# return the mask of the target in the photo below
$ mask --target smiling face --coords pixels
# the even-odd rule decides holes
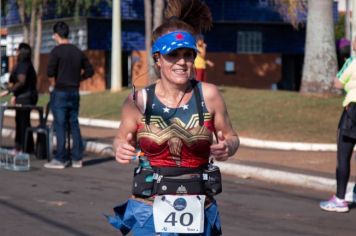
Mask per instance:
[[[161,78],[177,84],[185,84],[188,80],[192,78],[193,74],[193,68],[195,56],[194,50],[186,48],[180,48],[173,51],[168,54],[159,56],[157,61],[157,65],[161,68],[160,69]]]

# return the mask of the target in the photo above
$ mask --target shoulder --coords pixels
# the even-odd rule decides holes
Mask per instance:
[[[350,66],[351,64],[355,64],[356,63],[356,59],[355,61],[356,57],[354,56],[352,56],[348,58],[345,62],[343,67],[346,68]]]
[[[215,85],[210,83],[200,82],[201,84],[203,97],[207,108],[210,113],[214,114],[217,109],[225,107],[224,106],[224,102],[223,98],[220,93],[218,87]]]
[[[17,73],[22,74],[22,73],[26,73],[29,68],[30,68],[31,64],[30,62],[19,62],[17,66],[16,65],[16,69]]]
[[[351,56],[345,61],[349,63],[355,60],[355,56]]]
[[[145,111],[146,104],[147,98],[147,92],[146,88],[141,88],[143,89],[136,90],[130,93],[126,99],[124,103],[124,106],[130,107],[133,109],[139,111],[142,115]]]
[[[216,98],[217,95],[220,95],[219,90],[217,86],[213,84],[204,82],[199,82],[201,83],[201,87],[203,92],[204,98],[208,99],[212,99]]]
[[[51,51],[51,53],[56,53],[60,51],[62,46],[63,45],[58,45],[54,47]]]
[[[56,46],[51,50],[50,55],[52,57],[57,57],[62,54],[63,49],[62,45],[58,45]]]

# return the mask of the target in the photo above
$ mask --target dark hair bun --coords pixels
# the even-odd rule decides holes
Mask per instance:
[[[194,31],[198,34],[202,32],[208,31],[212,26],[212,18],[210,10],[207,5],[203,2],[199,0],[169,0],[166,8],[164,14],[166,20],[178,19],[188,24],[193,27]]]

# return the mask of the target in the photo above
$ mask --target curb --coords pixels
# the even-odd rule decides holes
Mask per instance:
[[[225,162],[216,162],[215,163],[220,169],[222,173],[236,177],[246,179],[250,178],[255,179],[266,182],[285,185],[290,185],[294,186],[307,188],[315,190],[333,192],[336,190],[336,180],[328,178],[322,177],[289,172],[285,171],[269,169],[267,168],[255,167],[246,165],[229,163]],[[105,154],[114,156],[113,150],[111,145],[100,143],[90,142],[86,142],[86,151],[90,152],[97,153]],[[347,192],[352,191],[355,184],[355,182],[348,182]]]
[[[323,191],[334,192],[336,188],[336,183],[335,179],[321,177],[288,172],[279,170],[276,170],[239,164],[235,164],[224,162],[214,162],[220,169],[222,173],[236,177],[246,179],[250,178],[262,181],[285,185],[289,185],[308,188],[315,190]],[[98,154],[105,155],[109,155],[114,156],[112,145],[101,143],[89,141],[85,143],[85,151]],[[3,137],[11,138],[13,139],[15,135],[15,131],[11,129],[3,128],[2,133]],[[352,191],[353,187],[355,183],[349,181],[348,185],[347,192]]]
[[[246,179],[250,178],[272,183],[285,185],[289,185],[317,190],[322,191],[335,192],[336,188],[336,180],[328,178],[294,173],[283,171],[257,167],[250,166],[238,164],[234,164],[222,162],[214,162],[220,169],[222,173],[233,176]],[[355,184],[354,182],[349,182],[347,188],[347,192],[352,191]]]
[[[336,144],[330,144],[314,143],[292,142],[270,141],[250,138],[242,137],[240,135],[240,145],[247,147],[255,148],[270,149],[278,150],[297,151],[329,151],[336,152],[337,148]],[[85,118],[79,117],[79,121],[80,125],[100,127],[103,128],[119,128],[120,124],[120,121],[115,121],[100,119]],[[5,116],[14,117],[16,112],[12,110],[5,110]],[[31,119],[39,119],[38,113],[32,111],[31,115]],[[53,116],[50,114],[48,118],[49,121],[53,121]]]
[[[223,174],[229,175],[240,178],[246,179],[250,178],[266,182],[285,185],[289,185],[311,189],[321,191],[335,192],[336,188],[336,180],[328,178],[297,173],[293,173],[285,171],[271,169],[251,166],[233,163],[221,162],[216,162],[215,163],[220,169]],[[91,142],[87,142],[86,147],[86,151],[97,153],[105,154],[114,156],[113,150],[111,145],[100,143]],[[347,192],[352,191],[355,184],[355,182],[348,182]]]
[[[336,188],[336,181],[333,179],[321,177],[270,169],[250,166],[239,164],[235,164],[223,162],[215,162],[223,174],[231,175],[237,177],[246,179],[250,178],[278,184],[298,186],[322,191],[334,192]],[[240,137],[240,138],[241,145],[249,147],[271,149],[286,150],[309,151],[336,151],[336,145],[332,144],[295,143],[291,142],[285,142],[269,141]],[[89,141],[85,143],[85,151],[100,154],[110,155],[114,156],[112,145]],[[118,128],[121,122],[86,118],[79,118],[80,125],[93,126],[105,128]],[[15,130],[4,128],[2,131],[2,137],[12,138],[13,139],[15,135]],[[352,190],[354,183],[349,182],[347,190],[348,191]],[[38,114],[31,114],[31,119],[38,119]],[[53,117],[49,115],[49,120],[53,120]],[[11,116],[15,114],[7,114],[6,115]]]

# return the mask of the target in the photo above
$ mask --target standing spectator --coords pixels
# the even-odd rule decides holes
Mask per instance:
[[[51,51],[47,70],[47,74],[52,85],[54,84],[54,88],[51,94],[51,107],[54,118],[54,125],[57,141],[57,152],[54,159],[44,165],[46,168],[63,169],[69,165],[70,159],[67,155],[65,146],[66,140],[66,135],[69,127],[73,141],[71,156],[72,167],[77,168],[82,168],[83,146],[78,118],[80,98],[79,91],[80,82],[90,77],[94,74],[93,68],[84,53],[74,45],[69,42],[68,38],[69,32],[69,28],[67,24],[63,22],[57,22],[53,28],[53,38],[58,45]]]
[[[24,43],[20,43],[17,50],[17,62],[10,76],[9,80],[10,84],[9,88],[1,93],[0,96],[1,97],[5,96],[12,92],[13,95],[10,101],[10,105],[36,105],[38,98],[38,94],[36,89],[37,79],[37,75],[32,63],[31,60],[32,51],[30,45]],[[33,139],[32,134],[30,134],[27,142],[27,150],[24,150],[25,144],[25,133],[27,128],[31,126],[30,119],[30,114],[31,110],[17,110],[15,118],[16,127],[15,142],[15,152],[24,151],[29,153],[33,152],[34,148],[34,143]]]
[[[336,78],[334,80],[334,87],[345,90],[346,94],[343,104],[343,111],[338,125],[337,154],[337,159],[336,178],[337,186],[336,193],[332,198],[327,201],[322,201],[320,204],[321,209],[328,211],[341,212],[348,212],[349,208],[348,203],[345,199],[346,188],[350,177],[350,163],[352,155],[356,142],[356,65],[356,58],[352,55],[344,64],[341,70],[337,74]],[[356,49],[356,38],[355,38],[352,45],[354,52]],[[351,194],[351,202],[353,199],[353,194]]]
[[[336,48],[338,63],[338,68],[340,69],[345,62],[350,56],[350,52],[351,50],[350,46],[350,42],[349,40],[345,38],[342,38],[338,40],[337,39]]]
[[[207,64],[210,68],[214,66],[214,63],[206,58],[206,49],[207,45],[204,41],[203,35],[199,35],[197,38],[197,47],[198,51],[194,63],[196,71],[196,77],[195,79],[202,82],[207,82],[207,74],[206,70]]]

